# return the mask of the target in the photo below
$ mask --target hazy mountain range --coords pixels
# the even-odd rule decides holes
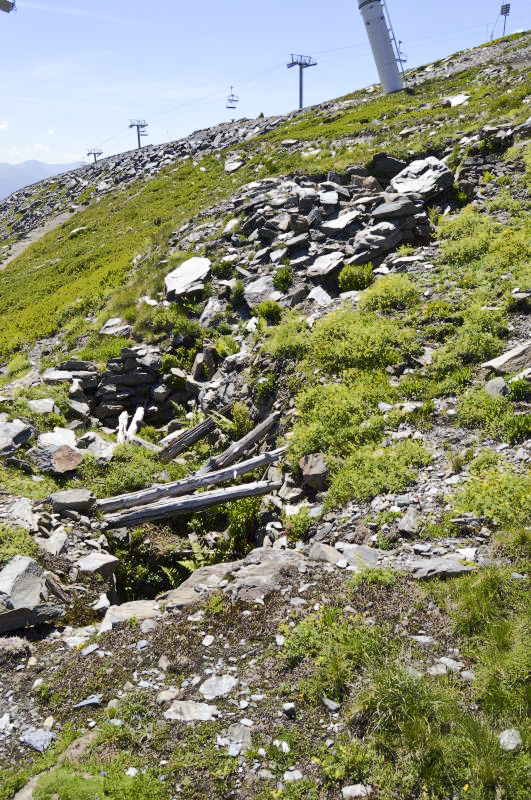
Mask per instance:
[[[34,160],[29,160],[15,165],[7,163],[0,163],[0,200],[5,198],[17,190],[46,178],[80,167],[83,162],[77,162],[69,164],[47,164]]]

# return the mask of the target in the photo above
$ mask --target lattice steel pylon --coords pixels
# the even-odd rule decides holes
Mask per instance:
[[[299,69],[299,109],[303,110],[303,77],[304,69],[315,66],[318,64],[311,56],[297,55],[291,54],[291,62],[287,66],[288,69],[298,65]]]

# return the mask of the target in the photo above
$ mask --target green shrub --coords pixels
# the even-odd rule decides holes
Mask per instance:
[[[308,345],[308,357],[310,365],[320,367],[328,374],[337,374],[349,369],[362,369],[384,367],[409,357],[418,351],[414,331],[406,328],[393,320],[382,319],[373,314],[363,314],[344,309],[340,309],[329,314],[317,322],[310,337]]]
[[[375,567],[373,568],[365,568],[354,574],[349,581],[349,585],[352,589],[357,590],[364,586],[369,586],[392,587],[398,582],[398,575],[393,569]]]
[[[341,292],[356,291],[365,289],[372,283],[374,278],[373,273],[373,266],[370,261],[366,264],[360,265],[345,265],[341,270],[338,277],[339,288]]]
[[[293,282],[293,272],[290,266],[282,266],[277,269],[273,277],[273,285],[276,291],[285,292],[289,289]]]
[[[332,482],[326,498],[326,509],[344,505],[350,500],[369,500],[381,493],[395,492],[403,490],[415,480],[416,467],[425,466],[430,463],[431,457],[427,450],[419,443],[408,439],[386,448],[375,449],[369,445],[360,447],[343,462],[337,465],[333,471]]]
[[[123,337],[119,337],[107,336],[94,333],[89,338],[85,346],[81,349],[77,355],[79,359],[96,362],[98,364],[106,364],[108,360],[119,356],[123,347],[131,347],[131,341]]]
[[[414,305],[419,301],[419,293],[411,279],[407,276],[393,274],[379,278],[374,285],[368,288],[363,294],[360,301],[359,306],[360,311],[374,311],[378,310],[385,311],[404,309]]]
[[[285,516],[283,520],[286,532],[290,541],[305,541],[308,533],[314,521],[311,517],[307,507],[302,507],[298,513],[290,516]]]
[[[508,386],[510,394],[510,399],[515,402],[529,402],[531,398],[531,382],[526,379],[518,379],[510,382]]]
[[[475,389],[468,392],[459,399],[457,408],[459,424],[467,428],[480,428],[488,435],[495,437],[504,430],[507,415],[510,411],[510,402],[503,397],[494,397],[490,395],[483,389]]]
[[[361,444],[371,441],[378,441],[382,436],[385,424],[383,416],[378,412],[378,403],[382,401],[393,401],[394,393],[384,372],[360,372],[349,375],[348,383],[320,385],[305,390],[296,397],[296,405],[299,413],[290,442],[290,457],[295,465],[302,456],[313,452],[322,451],[332,456],[345,455]]]
[[[4,524],[0,524],[0,568],[4,566],[14,555],[21,555],[33,557],[37,554],[37,547],[34,540],[26,530],[17,528],[12,528]]]
[[[263,347],[264,351],[276,358],[286,357],[301,358],[307,350],[308,344],[309,333],[305,317],[293,311],[285,311],[279,324],[265,332],[265,339]]]
[[[510,468],[489,467],[485,466],[478,474],[474,474],[464,486],[457,491],[452,501],[452,506],[455,513],[470,512],[477,515],[486,517],[490,522],[495,522],[502,526],[515,526],[524,525],[528,522],[531,515],[531,481],[528,474],[521,474]]]
[[[474,364],[490,359],[502,352],[504,345],[503,337],[507,334],[507,323],[504,315],[500,312],[484,309],[473,305],[464,312],[462,325],[446,343],[435,352],[431,367],[432,371],[438,374],[450,372],[461,365]]]
[[[240,402],[235,402],[232,408],[232,413],[233,431],[235,439],[241,438],[253,428],[253,422],[250,415],[249,410],[245,404]]]
[[[276,385],[276,377],[274,373],[270,372],[265,376],[260,377],[256,382],[254,388],[255,397],[256,397],[258,401],[264,401],[270,397],[274,393]]]
[[[253,309],[254,313],[265,320],[272,325],[278,325],[282,316],[282,307],[274,301],[270,300],[265,300]]]

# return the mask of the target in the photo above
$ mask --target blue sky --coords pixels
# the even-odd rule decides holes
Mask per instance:
[[[17,12],[0,15],[0,46],[2,54],[2,90],[0,96],[0,160],[15,163],[30,159],[60,164],[82,159],[90,147],[101,147],[106,155],[134,148],[137,134],[128,128],[129,118],[142,118],[149,122],[147,143],[159,143],[232,118],[224,103],[232,84],[240,99],[237,117],[284,113],[298,106],[297,70],[285,69],[291,53],[314,55],[319,66],[306,71],[305,104],[328,100],[378,80],[356,0],[200,0],[17,0]],[[485,41],[493,27],[502,4],[497,0],[387,0],[396,34],[409,58],[408,66],[416,66]],[[531,10],[527,0],[513,0],[507,31],[530,28]],[[501,35],[502,25],[499,19],[495,34]]]

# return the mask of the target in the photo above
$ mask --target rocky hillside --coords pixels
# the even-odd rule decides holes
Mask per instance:
[[[411,72],[408,90],[384,98],[377,87],[290,116],[222,125],[179,141],[114,157],[12,195],[1,207],[0,312],[0,800],[167,799],[329,800],[363,797],[386,800],[528,800],[531,777],[529,707],[529,502],[531,339],[529,327],[531,144],[530,34],[521,34]]]

